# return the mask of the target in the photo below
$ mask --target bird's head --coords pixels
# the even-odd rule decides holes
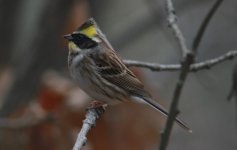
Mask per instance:
[[[70,51],[75,52],[79,51],[93,48],[97,46],[101,41],[98,35],[96,22],[95,22],[93,18],[90,18],[77,29],[77,31],[76,31],[71,34],[64,35],[64,38],[68,40],[70,42],[68,43],[69,49]]]

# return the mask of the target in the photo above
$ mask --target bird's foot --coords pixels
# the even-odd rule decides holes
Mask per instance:
[[[91,102],[89,108],[88,106],[86,110],[88,111],[89,110],[94,109],[98,115],[104,113],[105,111],[106,106],[107,108],[107,104],[104,102],[94,100],[94,101]]]
[[[89,106],[88,108],[87,106],[87,110],[90,109],[95,109],[101,107],[105,108],[107,105],[105,102],[102,102],[100,101],[95,100],[91,102]]]

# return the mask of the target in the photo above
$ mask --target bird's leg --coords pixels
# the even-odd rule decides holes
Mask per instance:
[[[88,111],[92,109],[94,109],[96,112],[99,117],[100,115],[100,114],[104,113],[105,109],[107,106],[108,105],[104,102],[99,101],[95,100],[93,100],[90,104],[89,108],[88,106],[86,110]]]
[[[90,103],[89,107],[86,108],[89,109],[95,109],[101,107],[105,107],[108,105],[106,103],[101,101],[94,100]]]

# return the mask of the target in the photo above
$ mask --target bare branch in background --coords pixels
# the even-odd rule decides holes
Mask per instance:
[[[190,54],[190,52],[186,45],[185,39],[181,31],[176,22],[177,20],[177,16],[175,14],[175,10],[173,4],[171,0],[166,0],[166,7],[168,14],[167,18],[169,26],[172,30],[174,34],[174,36],[175,36],[180,47],[181,52],[182,50],[182,55],[184,59],[186,57],[189,52]]]
[[[194,56],[192,52],[188,49],[183,35],[180,29],[177,24],[177,18],[175,14],[175,12],[172,1],[170,0],[166,0],[166,7],[168,14],[168,21],[171,28],[176,38],[182,53],[183,59],[182,57],[183,60],[181,64],[181,70],[178,81],[177,81],[172,100],[169,112],[169,115],[165,126],[164,133],[161,134],[161,142],[159,148],[159,150],[166,150],[171,132],[175,119],[179,112],[178,107],[178,105],[180,97],[187,75],[188,75],[190,66],[193,62]]]
[[[234,68],[233,66],[232,79],[232,85],[229,93],[227,97],[228,102],[229,101],[235,96],[237,101],[237,96],[236,98],[237,94],[237,64],[235,64]]]
[[[124,63],[129,67],[138,67],[145,68],[149,69],[153,71],[180,71],[181,69],[181,64],[166,64],[152,63],[140,61],[134,60],[123,60]],[[194,72],[199,71],[205,69],[209,69],[214,66],[218,64],[231,59],[237,56],[237,50],[232,50],[218,57],[204,61],[198,63],[194,63],[190,65],[190,69],[189,70],[190,72]]]
[[[201,62],[192,64],[190,70],[193,71],[198,71],[204,69],[209,69],[214,66],[218,64],[227,60],[233,59],[233,58],[237,56],[237,50],[232,50],[234,51],[230,51],[220,56],[213,59],[211,59]]]
[[[166,64],[152,63],[140,61],[134,60],[123,60],[124,64],[129,67],[137,67],[149,69],[152,71],[177,71],[181,69],[181,65],[179,64]]]
[[[168,19],[171,24],[172,22],[171,27],[172,29],[175,34],[176,39],[177,39],[183,54],[183,59],[184,59],[181,65],[182,65],[180,74],[173,96],[170,108],[168,119],[166,123],[164,133],[162,133],[161,144],[160,142],[159,150],[166,150],[167,148],[168,143],[174,121],[178,113],[179,113],[178,108],[178,104],[182,90],[184,84],[187,76],[189,72],[189,69],[191,65],[194,61],[195,55],[197,50],[196,49],[192,51],[188,50],[187,46],[185,43],[184,36],[183,38],[182,33],[179,28],[177,24],[176,25],[176,20],[172,18],[176,18],[174,9],[173,4],[171,0],[166,0],[166,4],[168,13]],[[211,18],[212,17],[209,17],[209,21]],[[205,31],[201,31],[199,32],[203,32]],[[203,33],[199,34],[202,35],[202,34]],[[200,39],[202,37],[201,35]],[[207,23],[209,22],[208,20]],[[220,0],[216,0],[218,1]]]
[[[194,55],[193,57],[192,53],[187,53],[186,57],[185,55],[185,59],[182,63],[181,73],[180,73],[178,81],[177,81],[175,89],[172,100],[169,112],[169,114],[165,127],[164,133],[161,134],[161,141],[160,145],[159,150],[165,150],[168,144],[169,139],[171,132],[175,119],[179,112],[178,107],[178,103],[180,99],[180,97],[183,87],[185,83],[186,78],[189,72],[189,68],[193,61]]]
[[[208,13],[201,24],[195,37],[192,45],[192,49],[195,54],[198,48],[202,38],[209,23],[209,22],[215,13],[216,11],[219,7],[223,1],[224,0],[217,0],[209,11]]]
[[[105,110],[105,107],[102,106],[102,107],[90,109],[88,109],[85,120],[83,121],[83,125],[79,133],[73,148],[73,150],[79,150],[86,144],[87,138],[86,139],[87,134],[91,128],[95,126],[96,122],[96,121],[101,115]]]

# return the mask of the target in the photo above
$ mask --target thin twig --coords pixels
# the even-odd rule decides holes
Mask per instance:
[[[88,109],[85,120],[83,121],[83,125],[77,137],[77,139],[74,145],[73,150],[79,150],[85,145],[87,140],[86,136],[90,129],[94,126],[95,126],[96,122],[96,121],[101,115],[105,110],[105,107],[102,106],[102,107],[92,109]]]
[[[181,69],[181,64],[166,64],[152,63],[140,61],[132,60],[123,60],[124,63],[129,67],[138,67],[145,68],[149,69],[153,71],[180,71]],[[209,69],[214,66],[227,60],[229,60],[237,56],[237,50],[233,50],[215,58],[204,61],[197,63],[191,64],[190,67],[189,71],[192,72],[200,71],[201,70],[205,69]]]
[[[182,65],[181,70],[179,77],[179,79],[176,84],[175,90],[173,96],[169,112],[169,115],[165,126],[164,133],[162,133],[161,137],[161,142],[159,148],[159,150],[166,150],[170,136],[171,132],[175,119],[178,114],[178,105],[180,98],[181,93],[183,88],[183,86],[185,83],[186,78],[189,72],[190,65],[193,63],[194,57],[193,53],[188,49],[183,35],[176,22],[177,21],[173,5],[171,0],[166,0],[166,5],[168,13],[168,20],[176,38],[179,44],[183,56],[183,60],[181,64]]]
[[[175,14],[175,10],[173,6],[173,4],[171,0],[166,0],[166,7],[168,14],[168,18],[167,18],[169,26],[172,30],[177,40],[181,50],[182,50],[182,55],[184,59],[190,51],[187,47],[186,44],[185,39],[181,31],[176,22],[177,20],[177,18]]]
[[[181,65],[179,64],[166,64],[152,63],[140,61],[134,60],[123,60],[124,64],[129,67],[137,67],[149,69],[153,71],[177,71],[181,69]]]
[[[171,132],[175,119],[179,112],[178,108],[178,104],[180,99],[180,97],[183,87],[185,83],[186,78],[189,72],[189,68],[192,62],[194,57],[192,53],[188,53],[183,63],[182,64],[181,72],[179,78],[178,83],[177,81],[176,85],[172,100],[169,112],[169,115],[165,126],[164,133],[162,133],[162,136],[160,145],[159,150],[166,150]]]
[[[216,0],[216,1],[213,5],[211,9],[209,11],[201,24],[195,37],[192,45],[192,49],[195,54],[198,48],[202,38],[207,27],[211,19],[215,13],[216,11],[219,7],[223,1],[224,0]]]
[[[195,54],[196,54],[196,50],[191,52],[192,51],[188,50],[181,32],[179,29],[179,28],[175,21],[172,22],[174,25],[171,24],[171,26],[175,34],[175,36],[180,44],[179,44],[182,51],[184,60],[183,60],[182,64],[181,71],[178,82],[177,82],[176,86],[172,100],[170,109],[168,119],[166,123],[164,132],[162,135],[161,141],[160,145],[159,150],[166,150],[171,132],[174,121],[178,113],[179,113],[178,108],[178,104],[182,90],[184,84],[187,76],[189,72],[191,64],[194,62]],[[176,18],[174,11],[173,5],[171,0],[166,0],[166,4],[168,13],[169,14],[168,18]],[[181,38],[177,38],[177,33],[181,33],[179,34]],[[223,57],[220,57],[220,58],[216,60],[223,60]],[[212,61],[213,66],[218,61],[214,61],[213,63]],[[170,17],[173,15],[175,17]],[[210,64],[211,63],[206,63],[206,64]],[[201,36],[200,39],[198,40],[201,40]],[[210,17],[209,20],[211,19]]]
[[[201,62],[193,64],[191,66],[190,70],[193,71],[198,71],[204,69],[209,69],[215,65],[216,65],[227,60],[233,59],[233,58],[237,56],[237,50],[232,50],[234,51],[230,51],[220,56],[213,59],[208,60]]]

